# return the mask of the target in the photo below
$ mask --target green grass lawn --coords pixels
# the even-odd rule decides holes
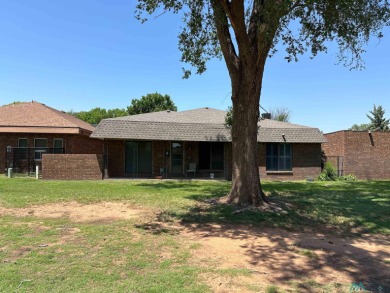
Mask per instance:
[[[273,215],[256,212],[232,215],[233,207],[229,206],[218,206],[203,205],[204,200],[225,195],[229,191],[230,182],[210,181],[187,181],[123,180],[87,181],[45,181],[26,178],[9,179],[0,176],[0,204],[6,207],[24,207],[49,203],[72,201],[87,203],[106,201],[126,201],[141,207],[159,208],[165,217],[171,217],[186,222],[216,222],[249,223],[258,225],[277,226],[291,229],[304,227],[317,229],[327,227],[335,232],[339,231],[343,233],[357,231],[361,233],[373,233],[390,234],[390,181],[324,182],[264,182],[263,187],[270,199],[279,203],[288,210],[288,215]]]
[[[144,228],[143,219],[136,219],[97,223],[75,223],[66,218],[48,219],[0,215],[0,292],[207,292],[212,290],[202,282],[199,276],[209,272],[220,275],[249,275],[248,271],[240,269],[218,270],[195,265],[190,260],[191,251],[203,249],[179,237],[174,230],[161,230],[157,233]],[[103,181],[47,181],[24,178],[9,179],[0,176],[0,205],[9,208],[18,208],[53,203],[75,201],[86,204],[103,201],[125,201],[135,207],[156,211],[159,221],[190,223],[224,223],[235,224],[242,223],[267,227],[278,227],[294,230],[306,229],[359,236],[359,233],[390,235],[390,181],[326,182],[264,182],[263,186],[266,193],[289,212],[285,215],[251,212],[232,215],[233,206],[205,204],[204,200],[225,195],[230,187],[230,182],[208,181],[107,180]],[[257,286],[253,291],[260,292]]]

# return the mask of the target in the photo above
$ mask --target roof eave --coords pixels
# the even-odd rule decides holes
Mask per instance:
[[[88,130],[77,127],[61,127],[39,126],[0,126],[0,133],[43,133],[64,134],[79,134],[89,136],[93,132],[90,130]]]

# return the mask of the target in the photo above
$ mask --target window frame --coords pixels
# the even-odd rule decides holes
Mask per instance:
[[[225,143],[223,142],[216,142],[212,141],[214,142],[199,142],[199,149],[198,147],[199,155],[199,169],[205,171],[221,171],[225,170]],[[207,166],[204,166],[201,157],[201,150],[202,148],[200,144],[204,144],[204,146],[207,146],[208,160],[208,168],[203,168]],[[218,144],[220,144],[221,148],[220,152],[217,151],[218,147],[214,147]],[[222,160],[216,161],[215,158],[219,156],[219,154],[222,158]],[[214,168],[219,166],[218,165],[218,164],[222,165],[218,168]],[[206,151],[206,148],[203,148],[204,151]],[[206,153],[202,154],[206,156]]]
[[[62,138],[54,138],[53,141],[53,153],[56,154],[63,154],[64,152],[64,139]],[[61,147],[56,147],[56,141],[61,141]]]
[[[15,150],[14,154],[18,157],[18,159],[22,160],[26,160],[28,157],[28,138],[18,138],[18,146]],[[20,143],[22,140],[26,142],[26,144],[25,146],[21,146],[21,143]]]
[[[171,156],[170,160],[171,168],[170,167],[171,172],[170,173],[174,175],[179,175],[184,174],[184,154],[185,156],[184,149],[184,142],[182,141],[171,141],[170,146],[170,152]],[[178,171],[180,166],[181,170],[177,173],[175,169],[174,171],[174,166],[176,166]],[[181,147],[178,148],[177,148],[173,145],[177,144]],[[180,148],[180,153],[176,151]],[[180,162],[180,164],[174,164],[177,163]]]
[[[46,153],[48,148],[47,146],[48,144],[48,139],[46,138],[34,138],[34,160],[37,161],[41,161],[42,159],[42,153]],[[46,147],[42,147],[38,146],[37,148],[36,144],[37,140],[45,140],[46,142]]]
[[[266,172],[292,172],[293,168],[293,144],[289,143],[266,143]],[[287,153],[286,147],[289,146],[289,156]],[[275,149],[275,146],[277,146],[277,154],[274,153]],[[277,166],[275,168],[275,161]],[[288,165],[288,168],[284,167]],[[289,164],[287,163],[289,159]]]
[[[142,140],[125,140],[124,143],[124,150],[123,154],[124,158],[123,174],[126,176],[133,176],[133,177],[141,175],[149,175],[153,174],[153,143],[152,141]],[[151,155],[149,168],[150,166],[150,174],[148,173],[140,173],[139,170],[139,145],[143,143],[150,143],[150,155]],[[130,164],[127,157],[129,154],[127,153],[128,149],[128,145],[129,145],[132,144],[136,145],[136,153],[132,153],[133,157],[136,161],[137,162],[133,161],[132,169],[134,167],[135,169],[131,172],[127,169],[130,168],[127,164]]]
[[[28,148],[28,138],[18,138],[18,147]],[[21,140],[25,140],[26,142],[26,146],[20,146],[20,142]]]

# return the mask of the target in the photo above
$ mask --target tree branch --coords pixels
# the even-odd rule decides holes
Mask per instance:
[[[300,5],[300,1],[294,2],[292,6],[287,6],[283,0],[276,0],[270,1],[264,0],[262,1],[254,1],[248,31],[249,36],[253,47],[256,48],[256,65],[258,69],[262,68],[273,44],[275,36],[279,26],[281,18]]]
[[[229,19],[235,34],[237,44],[239,52],[240,61],[247,65],[252,65],[252,58],[253,53],[247,31],[246,27],[245,18],[245,11],[244,0],[231,0],[231,3],[227,0],[221,0],[221,3],[224,10]]]
[[[219,40],[222,52],[229,71],[229,73],[235,74],[239,68],[239,58],[236,52],[231,36],[229,29],[228,20],[223,7],[221,1],[215,0],[216,1],[211,1],[213,10],[215,24],[217,31],[218,40]]]

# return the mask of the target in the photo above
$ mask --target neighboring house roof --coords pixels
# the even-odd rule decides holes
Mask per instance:
[[[57,110],[35,101],[30,102],[16,103],[0,107],[0,132],[27,133],[53,133],[76,134],[82,134],[89,135],[94,130],[93,126],[69,114]]]
[[[209,108],[201,108],[182,112],[168,111],[164,111],[114,118],[105,119],[101,121],[92,134],[91,137],[103,139],[155,140],[199,141],[231,141],[230,129],[224,125],[226,113],[225,111]],[[259,122],[258,142],[272,142],[313,143],[322,143],[326,141],[323,135],[318,129],[300,125],[266,119]]]

